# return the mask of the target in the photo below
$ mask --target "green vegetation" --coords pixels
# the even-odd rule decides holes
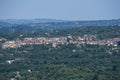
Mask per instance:
[[[70,44],[68,45],[60,45],[56,48],[53,48],[49,45],[29,46],[25,46],[17,49],[13,49],[1,50],[0,53],[4,54],[0,59],[1,63],[6,61],[7,60],[15,60],[15,58],[19,58],[21,60],[17,60],[10,64],[4,63],[6,64],[0,64],[0,76],[3,78],[8,79],[15,76],[15,72],[18,71],[19,71],[21,76],[18,80],[40,80],[38,79],[45,80],[118,80],[120,79],[119,74],[120,76],[120,62],[119,64],[120,59],[119,56],[120,56],[119,52],[113,51],[110,55],[107,51],[112,48],[110,47],[103,46],[95,45],[97,46],[88,45],[84,45],[78,46]],[[30,68],[31,72],[27,72]],[[72,51],[75,50],[75,52]]]
[[[74,36],[79,36],[77,35],[82,36],[86,34],[91,35],[89,34],[94,35],[96,35],[99,39],[103,39],[112,38],[120,37],[120,26],[100,26],[102,27],[96,26],[92,26],[88,27],[80,27],[71,29],[59,30],[53,30],[45,31],[31,32],[27,32],[19,33],[21,32],[11,33],[7,34],[9,33],[2,33],[1,32],[0,37],[3,37],[9,40],[10,39],[12,40],[16,38],[32,37],[37,37],[41,36],[44,37],[42,36],[47,37],[52,37],[67,36],[69,34],[73,35]],[[23,36],[20,36],[21,35]]]
[[[82,36],[86,34],[91,35],[89,34],[94,35],[96,35],[99,39],[103,39],[112,38],[120,37],[120,26],[104,26],[100,27],[96,26],[98,27],[92,26],[88,27],[81,27],[70,29],[58,31],[57,30],[52,32],[53,31],[49,32],[51,35],[52,36],[64,36],[62,35],[67,36],[69,34],[73,35],[74,36],[78,36],[78,35]]]

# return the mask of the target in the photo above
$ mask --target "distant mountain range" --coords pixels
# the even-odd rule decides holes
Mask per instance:
[[[16,25],[20,25],[33,24],[43,23],[47,23],[56,22],[54,23],[61,22],[76,22],[81,24],[79,25],[86,26],[102,26],[115,25],[120,25],[120,19],[106,20],[96,20],[82,21],[71,21],[63,20],[51,19],[47,19],[42,18],[38,19],[0,19],[0,26],[2,24],[3,25],[7,25],[5,24],[9,25],[7,24]]]
[[[8,19],[4,20],[0,20],[0,32],[32,32],[30,31],[34,32],[44,30],[50,30],[63,29],[74,28],[84,26],[120,26],[120,19],[108,20],[102,20],[86,21],[67,21],[63,20],[49,19],[34,19],[30,20],[24,19]]]
[[[40,23],[53,22],[63,22],[64,20],[51,19],[47,19],[41,18],[39,19],[1,19],[0,22],[8,23],[11,24],[15,24],[19,25],[24,24],[36,23]]]

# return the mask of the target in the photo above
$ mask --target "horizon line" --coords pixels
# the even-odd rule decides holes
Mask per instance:
[[[56,20],[69,21],[94,21],[107,20],[119,20],[120,18],[108,19],[75,19],[71,20],[70,18],[70,20],[66,19],[62,19],[52,18],[2,18],[4,19],[0,19],[1,20],[32,20],[43,19]]]

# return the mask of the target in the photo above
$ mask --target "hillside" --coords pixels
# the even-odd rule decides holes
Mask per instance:
[[[0,44],[0,79],[5,80],[13,79],[24,80],[40,80],[38,79],[45,80],[95,80],[120,80],[120,62],[119,64],[120,58],[120,41],[117,46],[109,46],[105,44],[104,45],[78,44],[67,43],[65,44],[60,44],[57,46],[52,46],[52,44],[43,44],[31,45],[31,40],[39,39],[43,39],[43,43],[44,43],[46,39],[56,40],[56,37],[60,38],[60,39],[64,37],[69,35],[73,36],[73,40],[77,40],[75,36],[81,36],[81,37],[85,35],[97,36],[98,41],[101,39],[105,39],[120,38],[120,26],[105,26],[99,27],[94,26],[90,27],[79,27],[70,29],[58,30],[53,30],[34,32],[35,33],[28,32],[9,33],[9,34],[5,33],[1,33],[0,36],[1,41]],[[30,44],[19,47],[13,48],[2,48],[3,43],[7,41],[9,42],[10,41],[15,40],[12,42],[16,41],[15,43],[19,44],[19,39],[24,40],[26,44],[27,43],[30,43]],[[15,45],[10,45],[11,43],[7,45],[12,47]],[[33,42],[34,43],[37,41]]]
[[[4,21],[0,20],[1,21],[0,24],[0,33],[3,32],[10,32],[8,33],[15,32],[37,32],[45,30],[52,30],[63,29],[67,29],[79,27],[86,26],[99,26],[97,27],[104,26],[117,26],[115,25],[119,26],[120,24],[120,19],[112,20],[107,20],[91,21],[64,21],[60,20],[46,19],[37,19],[33,20],[2,20]]]
[[[12,79],[19,80],[72,80],[120,80],[120,48],[120,26],[112,26],[114,25],[108,26],[82,26],[77,22],[54,22],[50,23],[36,23],[34,24],[20,25],[5,26],[0,28],[1,33],[0,34],[0,79],[3,80],[8,80]],[[98,44],[91,44],[91,42],[95,43],[96,42]],[[36,24],[40,25],[35,27]],[[113,40],[117,39],[117,41]],[[103,43],[100,42],[102,41]]]

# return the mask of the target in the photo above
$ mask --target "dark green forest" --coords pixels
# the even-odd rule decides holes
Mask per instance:
[[[17,32],[13,33],[15,32],[11,33],[2,33],[1,32],[0,37],[3,37],[9,40],[12,40],[16,38],[21,38],[30,37],[41,37],[39,36],[46,37],[56,37],[67,36],[69,34],[73,36],[83,36],[87,34],[88,35],[93,35],[97,36],[98,39],[103,39],[112,38],[116,38],[118,37],[119,39],[120,35],[120,26],[90,26],[86,27],[84,26],[82,27],[74,28],[70,29],[56,30],[41,31],[35,32]],[[20,36],[20,35],[24,35],[21,37]]]

